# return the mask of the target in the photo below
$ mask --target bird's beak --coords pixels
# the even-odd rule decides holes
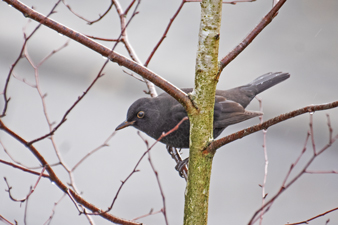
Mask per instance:
[[[120,130],[126,127],[133,125],[135,122],[136,121],[129,121],[131,122],[127,121],[125,121],[122,123],[118,126],[117,126],[115,130],[118,131],[116,130]]]

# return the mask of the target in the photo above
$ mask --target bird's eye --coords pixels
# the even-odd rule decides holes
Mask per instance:
[[[138,119],[139,118],[143,118],[145,114],[143,111],[139,111],[137,114]]]

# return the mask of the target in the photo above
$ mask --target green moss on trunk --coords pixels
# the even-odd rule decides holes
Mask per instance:
[[[221,19],[222,1],[218,0],[201,1],[201,18],[198,48],[196,60],[196,66],[195,83],[194,92],[189,94],[198,110],[189,110],[190,128],[190,148],[189,171],[186,193],[184,217],[184,225],[191,225],[207,224],[208,214],[208,206],[210,179],[211,173],[213,154],[203,154],[202,152],[209,144],[213,138],[213,125],[214,103],[215,94],[217,82],[216,77],[218,70],[218,60],[219,38]]]

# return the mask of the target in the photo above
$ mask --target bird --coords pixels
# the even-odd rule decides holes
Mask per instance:
[[[256,95],[277,84],[289,78],[291,74],[280,72],[271,72],[260,76],[248,84],[227,90],[216,90],[215,97],[214,113],[213,132],[214,139],[220,135],[226,127],[249,119],[254,117],[261,116],[262,112],[245,110],[247,106]],[[156,140],[161,136],[163,132],[167,132],[174,128],[187,114],[186,110],[178,101],[165,92],[153,98],[141,98],[135,101],[128,109],[126,121],[122,122],[115,130],[119,130],[131,126],[145,133]],[[176,148],[189,148],[190,122],[187,120],[181,124],[177,130],[162,138],[160,142]],[[194,90],[191,88],[181,88],[185,93],[189,93]]]

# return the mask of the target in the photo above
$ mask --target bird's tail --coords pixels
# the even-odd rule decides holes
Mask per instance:
[[[287,73],[277,72],[271,73],[272,72],[265,74],[257,78],[251,82],[249,84],[228,90],[224,91],[220,91],[219,94],[220,95],[227,98],[228,99],[236,102],[240,104],[245,108],[256,95],[273,86],[289,78],[291,74]]]
[[[257,78],[251,82],[249,84],[242,87],[242,90],[254,91],[255,92],[254,95],[256,95],[273,86],[289,78],[290,77],[290,73],[274,72],[275,73],[270,72],[270,73],[265,74]]]

